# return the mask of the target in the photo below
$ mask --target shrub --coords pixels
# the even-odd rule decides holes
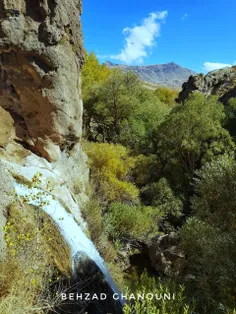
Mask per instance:
[[[185,294],[185,290],[184,286],[179,285],[169,280],[165,281],[162,281],[153,277],[149,277],[145,271],[141,276],[136,285],[134,289],[135,291],[134,295],[146,295],[150,293],[154,295],[162,296],[161,300],[156,300],[154,297],[152,300],[148,300],[148,298],[144,298],[144,300],[138,300],[137,298],[133,302],[132,300],[125,305],[124,310],[124,314],[183,314],[193,314],[193,306],[189,303],[187,301]],[[170,300],[165,300],[164,295],[170,295]],[[126,294],[131,296],[131,292],[128,288]]]
[[[13,203],[8,209],[8,221],[4,228],[7,251],[7,256],[0,264],[0,314],[29,314],[34,313],[45,314],[53,310],[55,306],[59,305],[60,301],[55,291],[52,290],[52,284],[60,279],[59,272],[55,266],[50,249],[52,245],[51,241],[55,235],[50,233],[56,229],[46,214],[42,210],[42,205],[46,203],[43,199],[44,192],[39,192],[38,195],[27,195],[21,198],[21,203]],[[36,174],[30,183],[31,187],[35,187],[40,181],[41,174]],[[28,204],[32,198],[37,201],[38,205],[33,207]],[[47,182],[46,191],[50,192],[50,188]],[[60,244],[56,243],[61,249]]]
[[[158,232],[158,224],[161,215],[157,209],[150,207],[144,207],[130,206],[126,204],[118,203],[113,203],[109,208],[109,213],[106,214],[105,219],[105,225],[106,231],[110,238],[114,239],[121,238],[131,238],[138,239],[143,238],[147,239],[147,237],[152,235]]]

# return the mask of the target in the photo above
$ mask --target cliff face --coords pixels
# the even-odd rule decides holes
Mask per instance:
[[[80,72],[83,61],[82,44],[82,35],[80,18],[81,10],[81,0],[68,1],[64,0],[59,1],[51,0],[1,0],[0,21],[0,99],[1,107],[10,113],[13,119],[17,138],[23,145],[39,155],[51,160],[59,159],[60,151],[69,151],[78,143],[81,136],[82,116],[81,87]]]
[[[200,74],[193,76],[191,76],[187,82],[183,84],[181,93],[179,95],[178,101],[181,102],[185,101],[191,93],[198,91],[206,95],[207,96],[211,95],[215,95],[219,97],[220,101],[226,104],[231,97],[236,97],[236,68],[234,65],[233,67],[229,67],[221,69],[222,70],[217,70],[210,72],[206,75]]]
[[[81,15],[81,0],[1,0],[0,5],[0,168],[1,174],[0,199],[0,217],[1,223],[0,244],[3,249],[3,239],[2,228],[8,215],[9,198],[16,186],[22,182],[29,183],[36,173],[40,173],[46,180],[50,180],[53,191],[53,197],[69,211],[70,211],[78,222],[82,221],[79,207],[87,200],[86,191],[88,176],[87,159],[81,148],[80,141],[82,130],[82,112],[81,81],[80,74],[83,63],[83,45],[80,15]],[[19,209],[25,207],[18,199]]]

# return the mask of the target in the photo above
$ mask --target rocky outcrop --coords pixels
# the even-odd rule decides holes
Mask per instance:
[[[231,67],[227,67],[220,70],[216,70],[208,73],[207,75],[199,74],[195,76],[191,76],[187,82],[183,84],[182,89],[179,95],[178,102],[184,102],[188,98],[190,94],[197,91],[202,93],[207,96],[211,95],[215,95],[219,97],[220,101],[226,104],[231,97],[236,97],[236,67],[235,66]]]
[[[80,142],[82,122],[82,113],[80,69],[83,63],[83,46],[80,16],[81,12],[81,0],[74,0],[70,1],[64,0],[59,1],[51,0],[2,0],[0,14],[0,104],[6,111],[10,113],[14,121],[17,139],[23,145],[37,154],[51,160],[57,160],[60,156],[60,151],[70,152],[75,145]]]
[[[157,272],[166,275],[171,276],[178,275],[182,268],[184,259],[184,256],[179,247],[179,238],[177,234],[173,232],[169,234],[153,238],[152,243],[149,247],[149,256],[153,266]]]

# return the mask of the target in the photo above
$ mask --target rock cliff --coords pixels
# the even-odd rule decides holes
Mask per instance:
[[[217,70],[210,72],[206,75],[200,74],[193,76],[189,78],[188,82],[184,83],[182,87],[182,90],[179,95],[178,101],[181,102],[185,101],[191,93],[198,91],[206,95],[207,96],[211,95],[215,95],[219,97],[220,101],[226,104],[231,97],[236,97],[236,67],[234,66],[232,67],[227,67],[220,70]]]
[[[35,153],[50,160],[58,160],[61,151],[70,152],[79,141],[81,136],[81,125],[82,113],[80,69],[83,63],[83,47],[80,17],[81,11],[81,0],[66,1],[44,0],[2,0],[1,4],[0,17],[0,61],[1,65],[0,72],[0,99],[1,107],[10,113],[14,121],[17,141]]]
[[[88,180],[88,169],[86,163],[87,159],[81,148],[80,142],[82,130],[82,112],[81,81],[80,74],[83,63],[83,42],[80,16],[81,12],[81,0],[66,1],[44,0],[1,0],[0,7],[0,172],[1,176],[0,197],[0,216],[1,224],[0,243],[3,250],[3,240],[2,227],[6,220],[11,193],[17,182],[29,182],[36,173],[41,173],[46,179],[51,181],[54,196],[71,212],[77,221],[81,222],[81,216],[79,208],[86,199],[86,188]]]

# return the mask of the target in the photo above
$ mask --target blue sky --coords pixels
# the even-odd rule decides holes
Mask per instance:
[[[136,0],[121,0],[117,1],[107,0],[84,0],[82,17],[85,47],[89,52],[93,51],[98,55],[101,62],[108,60],[116,63],[137,64],[144,65],[166,63],[173,61],[183,66],[199,72],[204,72],[236,63],[236,0],[230,0]]]

